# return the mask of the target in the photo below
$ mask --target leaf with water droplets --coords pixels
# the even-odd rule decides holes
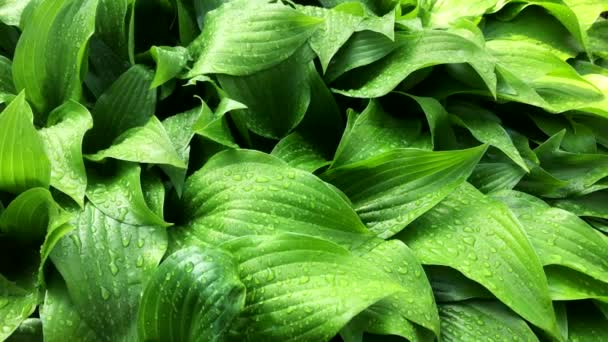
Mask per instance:
[[[169,81],[177,76],[184,71],[186,65],[190,59],[189,53],[186,48],[179,46],[172,47],[164,46],[154,46],[150,48],[150,54],[156,63],[156,70],[151,87],[157,87]]]
[[[241,282],[236,264],[231,255],[221,250],[209,247],[190,247],[176,252],[163,261],[150,280],[143,294],[138,316],[139,335],[142,340],[176,342],[200,341],[202,335],[209,341],[222,341],[233,321],[241,313],[245,303],[245,285]]]
[[[466,301],[466,302],[439,305],[439,311],[441,319],[441,323],[442,341],[452,342],[469,341],[478,341],[495,338],[499,339],[508,337],[511,341],[521,341],[538,342],[539,340],[524,320],[519,317],[501,303],[497,302]]]
[[[132,341],[136,335],[136,321],[131,318],[136,317],[141,294],[165,252],[167,245],[167,234],[163,227],[135,226],[119,222],[106,215],[90,203],[86,203],[83,211],[72,220],[75,229],[62,239],[59,242],[51,254],[51,259],[65,280],[69,295],[78,314],[102,341]],[[132,241],[126,245],[123,241]],[[137,261],[141,256],[141,263]]]
[[[551,298],[555,301],[568,301],[590,299],[596,299],[608,303],[608,283],[603,282],[593,278],[585,274],[563,266],[550,265],[544,267],[548,282]]]
[[[293,167],[307,171],[313,172],[330,164],[322,152],[315,143],[308,139],[308,136],[297,132],[294,132],[282,139],[273,149],[271,154],[283,160]]]
[[[0,56],[0,104],[11,101],[14,97],[16,92],[15,87],[13,82],[12,71],[12,62],[7,58],[3,56]]]
[[[594,307],[588,302],[576,307],[570,307],[568,310],[568,341],[573,342],[583,342],[604,341],[608,340],[608,320],[598,309]]]
[[[505,205],[482,194],[466,182],[440,203],[405,229],[398,237],[408,245],[423,264],[447,266],[456,269],[469,278],[484,286],[501,301],[524,318],[556,337],[560,336],[541,263],[521,224]]]
[[[466,277],[461,273],[454,269],[449,267],[428,265],[423,267],[432,287],[434,296],[437,302],[454,302],[477,298],[490,299],[494,296],[482,286]],[[457,247],[445,247],[453,253]]]
[[[383,238],[387,238],[401,231],[405,226],[430,209],[466,180],[486,149],[485,144],[471,149],[450,151],[431,151],[399,148],[365,160],[330,170],[323,174],[323,178],[343,191],[350,199],[359,215],[372,232]]]
[[[271,236],[248,236],[236,239],[221,245],[234,255],[239,265],[239,274],[247,289],[245,307],[235,327],[243,341],[289,340],[318,341],[329,340],[354,316],[372,304],[399,291],[401,285],[371,263],[350,253],[345,249],[331,242],[303,235],[289,234],[280,234]]]
[[[6,340],[12,333],[35,309],[37,305],[37,295],[36,291],[28,291],[19,287],[7,279],[0,275],[0,340]]]
[[[608,208],[605,203],[608,203],[608,190],[604,190],[602,191],[597,191],[590,194],[581,196],[564,198],[562,199],[549,200],[549,203],[553,206],[569,211],[578,216],[585,217],[593,217],[597,218],[608,219]]]

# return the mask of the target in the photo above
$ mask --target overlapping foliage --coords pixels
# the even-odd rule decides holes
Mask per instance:
[[[357,0],[283,1],[255,0],[0,0],[0,341],[384,341],[390,338],[413,341],[480,341],[485,340],[562,341],[608,341],[608,21],[606,0],[417,0]]]

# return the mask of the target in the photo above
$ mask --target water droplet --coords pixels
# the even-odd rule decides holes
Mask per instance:
[[[136,260],[136,267],[140,268],[141,267],[143,266],[144,260],[142,256],[140,255],[139,255]]]
[[[194,264],[191,262],[187,262],[189,263],[186,263],[185,267],[185,271],[189,273],[192,272],[193,268],[194,268]],[[142,258],[142,262],[143,264],[143,260]]]
[[[308,276],[301,276],[299,279],[299,283],[301,284],[305,284],[306,283],[310,280]]]
[[[100,287],[101,291],[101,295],[104,300],[108,300],[110,296],[110,292],[104,287],[102,286]]]

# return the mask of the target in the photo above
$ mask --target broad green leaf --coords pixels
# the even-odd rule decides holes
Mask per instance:
[[[495,338],[506,338],[519,341],[539,341],[525,321],[516,315],[501,303],[496,302],[467,301],[467,302],[439,305],[439,309],[441,320],[441,341],[478,341]]]
[[[15,87],[13,83],[12,72],[12,63],[9,59],[5,57],[0,55],[0,104],[11,101],[14,97],[16,93]]]
[[[65,223],[68,219],[62,209],[53,199],[50,192],[46,189],[42,188],[32,188],[27,191],[22,193],[10,203],[0,216],[0,231],[27,245],[31,244],[38,246],[45,236],[48,230],[52,230],[58,225]]]
[[[420,140],[421,130],[421,121],[393,116],[385,112],[376,100],[370,100],[369,104],[363,112],[359,115],[355,114],[349,115],[349,121],[354,121],[348,124],[334,158],[331,168],[335,168],[368,159],[387,152],[400,148],[418,148],[423,149],[425,146],[424,141]]]
[[[608,320],[599,311],[588,304],[588,307],[581,307],[576,310],[568,309],[568,333],[569,331],[568,341],[573,342],[583,342],[604,341],[608,339]]]
[[[370,263],[349,253],[346,249],[328,241],[302,235],[287,234],[269,236],[246,236],[222,245],[234,255],[239,265],[239,274],[247,289],[245,308],[241,316],[237,331],[241,332],[243,341],[287,340],[318,341],[329,340],[354,316],[376,302],[399,291],[400,285],[393,279]]]
[[[162,218],[164,215],[164,209],[166,194],[165,186],[159,172],[154,169],[144,170],[141,176],[141,188],[145,202],[148,206],[158,217]]]
[[[469,279],[453,268],[441,266],[430,266],[426,265],[424,269],[427,276],[432,287],[435,299],[438,303],[447,302],[458,302],[470,299],[480,298],[487,299],[495,297],[489,291],[479,284]]]
[[[95,30],[95,35],[99,37],[115,53],[123,60],[133,62],[134,56],[132,37],[133,33],[133,16],[135,0],[99,0],[99,4],[97,8],[97,12]]]
[[[173,228],[172,233],[173,242],[178,245],[194,245],[205,243],[216,245],[244,235],[270,235],[279,232],[289,232],[321,237],[351,248],[370,242],[373,238],[345,198],[332,187],[308,172],[291,167],[277,158],[257,151],[243,150],[227,150],[215,155],[198,171],[188,178],[182,198],[183,219],[188,220],[186,226]]]
[[[604,59],[608,59],[608,20],[604,19],[598,19],[593,25],[588,32],[589,36],[590,46],[591,51],[598,56]]]
[[[430,130],[432,141],[432,147],[439,149],[449,149],[456,145],[456,138],[452,129],[448,114],[444,107],[435,98],[429,97],[423,97],[397,92],[398,93],[407,96],[416,102],[425,114]]]
[[[472,184],[479,190],[484,193],[488,193],[503,190],[512,190],[519,182],[526,173],[522,168],[515,164],[510,162],[485,162],[483,161],[476,165],[468,180]]]
[[[414,71],[439,64],[469,63],[481,77],[492,94],[496,93],[496,77],[494,73],[494,59],[485,49],[474,42],[454,33],[446,31],[430,30],[424,30],[410,33],[396,33],[395,40],[401,46],[379,61],[364,68],[358,69],[356,73],[351,73],[350,78],[346,74],[344,79],[335,86],[337,93],[353,97],[380,97],[390,92],[401,82]]]
[[[431,331],[438,336],[439,332],[439,319],[431,287],[422,267],[410,249],[399,240],[391,240],[380,244],[370,251],[364,253],[360,256],[376,266],[401,285],[401,290],[394,294],[379,301],[353,319],[349,324],[351,329],[382,335],[397,335],[415,341],[416,330],[411,323],[415,323]]]
[[[135,65],[122,74],[99,98],[92,111],[94,126],[85,137],[85,152],[96,152],[101,149],[109,147],[116,138],[128,129],[144,125],[153,115],[156,103],[156,89],[151,89],[152,79],[152,74],[145,68],[139,65]]]
[[[122,74],[128,70],[131,65],[116,53],[103,41],[94,35],[89,43],[89,50],[88,71],[84,79],[86,87],[98,99]]]
[[[596,66],[592,67],[588,63],[580,64],[577,65],[577,70],[583,77],[586,80],[597,87],[604,95],[603,101],[588,103],[588,106],[579,110],[587,112],[600,116],[604,119],[608,117],[608,96],[605,95],[608,90],[608,73],[607,68],[601,68]],[[582,64],[584,67],[579,67]]]
[[[330,163],[316,145],[308,139],[308,137],[298,132],[294,132],[282,139],[280,141],[273,149],[271,154],[285,161],[289,166],[310,172],[314,172],[319,169],[329,165]]]
[[[21,323],[33,313],[37,305],[37,297],[36,292],[28,291],[19,287],[7,279],[0,275],[0,326],[2,327],[0,330],[0,340],[6,340]]]
[[[506,191],[493,194],[493,198],[501,201],[507,205],[522,224],[533,246],[543,265],[560,265],[568,267],[591,276],[597,279],[608,283],[608,237],[596,231],[575,215],[562,209],[553,208],[538,198],[521,192]]]
[[[550,204],[554,206],[571,212],[578,216],[596,217],[599,218],[608,219],[608,209],[605,204],[608,203],[608,191],[603,191],[598,191],[587,195],[575,197],[570,197],[562,199],[551,200]]]
[[[245,105],[247,108],[235,112],[236,118],[244,122],[250,130],[262,136],[275,139],[279,139],[285,136],[300,123],[304,116],[311,100],[310,95],[310,74],[314,69],[310,61],[312,57],[305,48],[272,68],[246,76],[239,76],[219,75],[218,78],[221,86],[231,98]],[[284,75],[290,75],[287,79]]]
[[[28,318],[22,322],[16,330],[15,330],[7,341],[12,342],[20,342],[27,341],[25,342],[34,341],[43,341],[42,323],[39,318]]]
[[[287,59],[296,52],[317,29],[322,19],[307,16],[291,8],[280,3],[270,3],[265,0],[239,0],[228,2],[206,15],[204,31],[188,48],[196,61],[187,76],[192,77],[203,74],[216,73],[237,76],[249,75],[270,68]]]
[[[208,139],[228,147],[238,148],[230,129],[228,122],[225,116],[226,113],[235,110],[246,110],[246,106],[227,97],[223,97],[214,112],[204,103],[202,105],[200,114],[193,127],[195,133]]]
[[[186,48],[179,46],[174,47],[160,46],[153,46],[150,50],[150,54],[156,63],[156,70],[151,87],[157,87],[169,81],[177,76],[184,71],[186,65],[190,59],[189,53]]]
[[[107,216],[90,204],[86,204],[83,211],[72,221],[76,228],[61,240],[51,254],[52,261],[65,280],[70,297],[77,311],[86,324],[94,330],[100,341],[132,341],[136,335],[136,322],[131,318],[136,317],[141,294],[145,285],[150,278],[165,252],[167,244],[167,236],[164,228],[145,226],[133,226],[119,222]]]
[[[596,299],[608,302],[608,283],[602,282],[587,275],[566,267],[561,266],[549,265],[544,268],[548,281],[550,293],[552,300],[563,301],[567,301],[589,299]]]
[[[51,176],[51,166],[44,145],[33,124],[33,113],[25,99],[25,92],[21,92],[0,114],[0,190],[16,193],[35,187],[49,187]]]
[[[114,172],[108,175],[98,175],[94,173],[90,174],[90,180],[86,194],[89,201],[100,211],[105,215],[119,222],[137,226],[162,226],[167,225],[161,217],[149,207],[145,200],[142,189],[140,176],[141,170],[139,166],[135,164],[120,164],[115,168]]]
[[[69,99],[80,100],[82,93],[83,71],[86,65],[87,49],[87,44],[95,29],[95,17],[98,0],[42,0],[37,2],[18,42],[13,61],[13,75],[16,88],[20,91],[26,89],[28,99],[34,109],[45,117],[48,112]]]
[[[524,318],[557,338],[559,333],[548,292],[546,279],[542,270],[542,265],[521,225],[505,205],[482,194],[469,184],[463,184],[440,203],[405,229],[398,237],[410,247],[421,262],[426,265],[439,265],[455,268],[467,277],[479,283],[485,287],[501,301]]]
[[[179,26],[179,36],[181,45],[187,45],[193,41],[201,32],[197,24],[197,20],[195,10],[195,3],[199,1],[195,0],[175,0],[171,2],[176,7],[177,13],[177,19]]]
[[[552,136],[564,129],[566,130],[562,141],[561,142],[561,148],[568,152],[579,153],[596,153],[597,151],[596,139],[592,130],[570,119],[561,116],[551,115],[545,115],[540,113],[536,113],[530,117],[542,131],[549,136]]]
[[[87,178],[82,153],[82,144],[84,135],[93,125],[91,115],[85,107],[74,101],[68,101],[53,111],[49,116],[48,122],[49,126],[38,131],[48,154],[51,166],[51,174],[50,185],[68,195],[80,206],[84,206],[84,197],[87,184]]]
[[[186,166],[184,162],[177,153],[169,136],[161,122],[153,115],[144,126],[131,128],[116,138],[115,142],[108,148],[91,155],[87,155],[86,158],[94,161],[101,161],[107,158],[142,163],[170,165],[179,168],[185,168]]]
[[[346,4],[355,2],[363,5],[377,14],[381,15],[393,10],[399,1],[395,0],[321,0],[319,1],[324,7],[329,8],[339,6],[346,3]],[[405,0],[401,0],[402,4]]]
[[[30,0],[0,0],[0,22],[8,25],[15,26],[19,26],[22,13],[27,5],[32,1]]]
[[[393,236],[414,220],[438,203],[466,180],[486,149],[485,144],[477,147],[465,150],[433,152],[415,149],[397,149],[366,160],[327,171],[323,176],[326,180],[341,189],[349,198],[358,214],[372,232],[383,238]]]
[[[528,167],[516,148],[506,130],[502,127],[500,119],[491,112],[479,107],[469,104],[459,103],[448,108],[449,112],[458,115],[452,118],[459,124],[467,128],[475,138],[481,142],[495,147],[499,149],[525,171],[529,171]]]
[[[167,258],[155,272],[144,292],[138,315],[139,338],[148,341],[200,341],[202,337],[210,341],[221,341],[235,319],[243,310],[245,303],[245,285],[241,282],[236,264],[231,255],[218,249],[191,247],[178,251]],[[179,307],[177,311],[172,308]]]
[[[421,10],[424,16],[422,20],[429,26],[440,28],[450,27],[452,23],[462,18],[470,19],[477,22],[485,13],[490,13],[498,11],[509,0],[483,0],[479,1],[455,0],[450,1],[430,0],[420,2]]]
[[[56,276],[49,281],[46,291],[44,302],[40,307],[40,317],[42,321],[43,335],[47,341],[54,341],[69,340],[85,342],[94,342],[99,341],[99,337],[95,333],[80,316],[70,296],[63,280],[60,277]]]

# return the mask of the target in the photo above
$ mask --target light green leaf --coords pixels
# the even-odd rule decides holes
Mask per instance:
[[[137,226],[164,226],[169,224],[164,222],[163,218],[149,208],[148,204],[146,203],[142,189],[140,176],[141,170],[138,164],[119,164],[112,174],[107,176],[103,176],[92,173],[90,174],[91,178],[86,194],[89,201],[99,210],[109,217],[119,222]]]
[[[82,144],[84,135],[93,125],[91,115],[85,107],[74,101],[68,101],[49,114],[49,126],[38,131],[48,154],[51,165],[51,174],[50,185],[68,195],[80,206],[84,206],[84,197],[87,184],[87,178],[82,153]]]
[[[291,167],[277,158],[257,151],[243,150],[227,150],[217,154],[187,180],[182,198],[183,216],[189,223],[184,227],[179,227],[172,230],[172,242],[178,245],[194,245],[205,243],[216,245],[244,235],[270,235],[279,232],[290,232],[320,237],[350,248],[371,242],[373,238],[345,198],[332,187],[308,172]]]
[[[153,273],[165,252],[167,244],[167,235],[163,228],[144,226],[133,226],[119,222],[107,216],[90,204],[86,204],[84,209],[72,223],[77,228],[62,239],[51,254],[51,259],[65,280],[70,297],[77,311],[88,326],[93,329],[101,341],[132,341],[136,335],[136,323],[132,318],[136,316],[141,294],[146,283]]]
[[[285,340],[320,341],[329,340],[354,316],[377,301],[398,292],[401,286],[387,275],[365,260],[352,255],[345,249],[331,242],[302,235],[287,234],[268,236],[246,236],[227,243],[222,246],[232,252],[239,264],[239,274],[247,289],[245,308],[241,316],[237,331],[241,332],[243,341]]]
[[[249,75],[270,68],[287,59],[296,52],[317,29],[322,20],[317,18],[307,16],[291,8],[280,3],[270,3],[265,0],[239,0],[226,3],[217,9],[208,13],[205,19],[205,26],[201,35],[188,47],[196,62],[186,77],[192,77],[203,74],[216,73],[238,76]]]
[[[220,103],[216,109],[215,114],[204,102],[202,105],[200,114],[193,127],[195,133],[213,141],[228,147],[238,148],[230,129],[229,125],[225,117],[224,117],[226,113],[233,110],[245,109],[248,108],[244,105],[227,97],[223,97]]]
[[[608,20],[604,19],[598,19],[593,25],[588,32],[590,44],[590,48],[593,53],[600,57],[604,59],[608,59]]]
[[[436,149],[452,149],[456,144],[456,140],[447,111],[445,109],[437,99],[430,97],[425,97],[415,96],[397,91],[397,93],[407,96],[416,102],[425,114],[430,130],[432,141],[432,146]]]
[[[25,99],[25,92],[21,92],[0,114],[0,190],[17,193],[36,187],[43,187],[48,188],[51,176],[51,167],[44,145],[33,124],[33,113]]]
[[[522,168],[513,163],[507,162],[483,162],[483,161],[476,165],[468,181],[472,184],[479,190],[484,193],[488,193],[503,190],[512,190],[519,182],[526,173]]]
[[[14,98],[16,92],[15,87],[13,83],[12,72],[12,63],[9,59],[5,57],[0,55],[0,104],[4,103],[9,102]]]
[[[85,137],[85,152],[96,152],[101,149],[109,147],[116,138],[128,129],[144,125],[153,115],[156,103],[156,89],[151,89],[152,75],[144,66],[135,65],[122,74],[98,99],[92,111],[94,124],[93,128]]]
[[[22,13],[31,0],[0,0],[0,22],[1,22],[7,25],[15,26],[19,26]]]
[[[506,338],[521,341],[539,341],[537,337],[523,319],[519,317],[499,302],[491,302],[467,301],[467,302],[439,305],[439,310],[441,318],[442,340],[448,342],[452,341],[456,342],[461,341],[479,341],[494,338]]]
[[[80,100],[82,92],[82,83],[83,69],[86,64],[88,42],[95,29],[95,17],[98,0],[42,0],[37,2],[18,42],[13,61],[13,74],[15,85],[18,91],[27,89],[27,97],[34,109],[45,117],[49,111],[70,99]]]
[[[251,131],[268,138],[279,139],[285,136],[302,121],[310,102],[310,72],[314,71],[314,66],[310,62],[312,58],[307,49],[303,49],[289,58],[269,69],[247,76],[237,76],[219,75],[218,78],[221,86],[231,98],[245,105],[247,109],[240,110],[235,113],[237,119],[243,121]],[[284,75],[290,75],[287,79]]]
[[[589,299],[596,299],[608,302],[608,283],[603,282],[593,278],[585,274],[566,267],[561,266],[549,265],[544,268],[547,278],[552,299],[558,301],[567,301]]]
[[[575,197],[570,197],[562,199],[551,200],[549,203],[554,206],[571,212],[578,216],[596,217],[599,218],[608,219],[608,209],[605,204],[608,203],[608,191],[603,191],[598,191],[587,195]]]
[[[282,139],[273,149],[271,154],[285,161],[289,166],[310,172],[314,172],[319,169],[329,165],[330,163],[316,144],[311,141],[307,136],[295,131]]]
[[[548,292],[547,283],[540,261],[522,227],[515,217],[505,205],[482,194],[469,184],[463,184],[438,205],[410,225],[399,236],[413,251],[423,264],[447,266],[456,269],[469,278],[484,286],[501,301],[524,318],[557,338],[560,336]]]
[[[141,176],[141,188],[145,202],[148,206],[158,217],[162,218],[164,215],[164,208],[166,193],[165,186],[159,172],[154,169],[147,169],[149,170],[144,170]]]
[[[575,215],[562,209],[553,208],[538,198],[521,192],[508,191],[492,194],[492,197],[508,205],[511,210],[522,224],[531,242],[543,265],[560,265],[568,267],[591,276],[597,279],[608,283],[608,237],[596,231]]]
[[[424,16],[423,19],[428,26],[440,28],[450,27],[454,22],[462,18],[470,19],[473,21],[479,21],[484,14],[498,11],[509,0],[483,0],[479,1],[455,0],[450,1],[430,0],[420,2],[421,10]]]
[[[91,155],[86,155],[87,159],[95,161],[101,161],[108,158],[141,163],[158,164],[170,165],[179,168],[186,168],[185,164],[176,151],[162,123],[153,115],[144,126],[136,127],[129,129],[117,138],[112,146],[106,149]]]
[[[401,82],[414,71],[440,64],[469,63],[481,77],[492,94],[496,93],[496,77],[494,73],[494,59],[485,49],[474,42],[454,33],[446,31],[430,30],[424,30],[410,33],[399,33],[395,34],[395,40],[400,46],[389,55],[379,61],[359,70],[335,85],[335,92],[352,97],[380,97],[390,92]]]
[[[201,336],[210,341],[221,341],[235,319],[243,310],[245,303],[245,285],[241,282],[236,264],[231,255],[218,249],[191,247],[179,251],[167,258],[156,271],[148,283],[143,295],[138,317],[140,338],[147,341],[200,341]],[[179,311],[173,310],[179,306]]]
[[[359,115],[353,113],[348,115],[350,121],[339,145],[332,163],[331,168],[335,168],[364,160],[400,148],[418,148],[423,149],[425,146],[424,140],[420,139],[421,131],[421,122],[418,120],[392,116],[385,112],[376,100],[370,100],[369,104],[363,112]]]
[[[0,325],[2,328],[0,331],[0,340],[6,340],[12,333],[23,321],[33,313],[37,305],[37,299],[36,292],[28,291],[19,287],[7,279],[0,275]]]
[[[466,180],[486,149],[485,145],[465,150],[435,152],[413,149],[397,149],[366,160],[327,171],[322,177],[339,188],[350,198],[356,211],[372,232],[383,238],[387,238],[399,232],[407,225],[438,203]]]
[[[156,70],[151,87],[155,88],[171,80],[183,72],[190,58],[188,50],[186,48],[179,46],[172,47],[162,46],[154,46],[150,48],[150,54],[156,63]]]

